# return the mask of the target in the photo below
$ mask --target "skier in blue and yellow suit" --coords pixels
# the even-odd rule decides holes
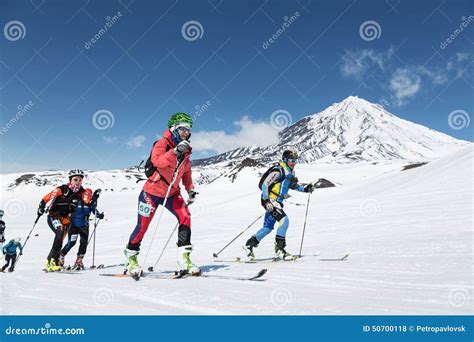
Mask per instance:
[[[289,224],[289,220],[286,214],[283,210],[283,202],[288,196],[287,194],[290,189],[302,192],[313,192],[313,184],[302,185],[298,184],[298,180],[295,176],[294,170],[298,157],[297,151],[292,150],[285,150],[281,161],[267,170],[262,177],[259,185],[262,191],[261,198],[261,203],[266,211],[263,227],[246,242],[245,248],[247,256],[251,259],[255,258],[253,248],[258,247],[259,242],[272,231],[277,222],[277,229],[275,245],[276,258],[288,259],[293,256],[285,251],[286,241],[285,237]]]

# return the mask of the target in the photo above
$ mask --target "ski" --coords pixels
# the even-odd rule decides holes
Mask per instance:
[[[120,264],[116,264],[106,265],[102,264],[92,267],[91,265],[90,267],[79,270],[77,271],[95,270],[105,269],[110,268],[118,267],[122,267],[125,265],[122,263]],[[76,271],[73,265],[69,265],[64,269],[69,270]]]
[[[296,261],[305,257],[316,257],[316,255],[305,255],[301,256],[294,256],[288,259],[284,259],[272,257],[266,258],[251,259],[247,259],[239,257],[237,257],[233,260],[218,259],[214,259],[215,262],[234,263],[243,263],[252,264],[261,263],[284,262],[289,262]],[[346,261],[350,254],[347,254],[342,257],[338,258],[323,258],[317,260],[321,261]]]
[[[172,274],[156,273],[145,273],[142,271],[141,275],[137,274],[131,274],[127,272],[119,273],[102,273],[98,275],[101,276],[117,277],[122,278],[131,278],[137,281],[141,279],[143,277],[153,278],[166,279],[178,279],[183,278],[188,275],[186,274],[180,273],[176,274]]]
[[[79,271],[76,271],[63,269],[58,271],[48,271],[44,269],[43,270],[44,272],[50,274],[54,274],[52,273],[59,274],[80,274],[83,272]]]
[[[234,276],[230,276],[214,274],[202,274],[201,277],[215,278],[218,279],[225,279],[243,281],[259,281],[263,280],[261,279],[260,278],[267,273],[267,269],[261,269],[256,275],[248,277]]]
[[[146,278],[163,279],[179,279],[197,277],[209,278],[224,279],[244,281],[252,281],[257,280],[267,273],[267,269],[261,269],[257,274],[252,276],[246,277],[236,276],[232,276],[213,274],[202,273],[199,275],[192,275],[188,273],[183,272],[179,273],[168,274],[164,272],[148,272],[144,273],[142,272],[141,276],[137,275],[131,275],[128,273],[105,273],[99,274],[100,276],[119,277],[131,277],[136,280],[138,280],[142,277]]]
[[[347,260],[347,259],[349,256],[349,254],[344,255],[343,257],[339,258],[324,258],[318,260],[322,261],[343,261]]]
[[[253,264],[260,263],[284,262],[288,262],[295,261],[301,258],[301,257],[296,256],[292,256],[292,257],[288,259],[283,259],[274,257],[266,258],[252,259],[247,259],[239,257],[237,257],[233,260],[217,259],[213,260],[216,262],[239,263],[249,263]]]

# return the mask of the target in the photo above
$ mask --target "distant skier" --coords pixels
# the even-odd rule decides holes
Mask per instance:
[[[200,274],[200,268],[191,262],[190,255],[192,251],[191,238],[191,216],[188,206],[182,197],[180,191],[179,183],[182,182],[189,195],[188,203],[192,203],[196,196],[192,179],[190,158],[191,148],[189,141],[193,122],[190,116],[184,113],[176,113],[169,118],[168,127],[161,139],[155,142],[149,161],[145,166],[148,178],[139,196],[137,224],[130,237],[124,252],[126,259],[126,267],[132,275],[141,273],[141,267],[138,262],[137,258],[142,240],[159,206],[164,204],[166,193],[173,179],[173,175],[177,165],[180,163],[176,177],[169,192],[166,207],[178,220],[179,224],[178,231],[178,263],[179,271],[184,271],[193,274]]]
[[[277,230],[275,244],[275,253],[277,258],[284,259],[291,259],[292,255],[285,250],[286,244],[286,233],[289,226],[289,219],[283,209],[283,202],[288,196],[289,189],[295,190],[301,192],[313,192],[313,184],[302,185],[298,184],[298,180],[295,176],[294,168],[297,162],[298,156],[297,152],[291,149],[284,151],[281,161],[267,170],[261,178],[259,185],[262,191],[261,196],[261,203],[266,211],[263,227],[247,241],[244,248],[249,259],[254,259],[255,255],[253,249],[258,247],[260,241],[273,230],[276,222],[277,224]]]
[[[6,256],[5,257],[6,264],[2,267],[1,272],[4,272],[11,263],[10,269],[9,267],[8,271],[13,273],[14,269],[17,256],[17,248],[21,249],[20,250],[20,255],[22,255],[23,247],[20,242],[21,238],[20,237],[16,237],[8,242],[2,249],[2,253]]]
[[[5,231],[6,225],[2,218],[3,218],[4,214],[4,210],[0,210],[0,248],[2,247],[4,242],[5,242]]]
[[[44,271],[60,271],[63,265],[60,262],[59,258],[64,238],[65,238],[72,216],[84,190],[82,183],[84,176],[84,171],[76,169],[69,172],[69,182],[58,187],[49,193],[45,195],[41,201],[37,212],[39,216],[43,215],[46,211],[46,203],[51,202],[48,213],[47,220],[49,226],[55,235],[52,247],[47,258]]]
[[[64,261],[65,257],[72,247],[76,244],[78,237],[80,237],[80,243],[76,260],[72,269],[80,270],[84,269],[83,261],[82,261],[86,253],[87,249],[89,234],[89,217],[92,212],[97,218],[102,219],[104,218],[104,213],[100,213],[97,209],[97,200],[100,193],[100,189],[96,190],[93,194],[91,189],[87,188],[82,194],[82,198],[78,203],[68,229],[68,240],[66,244],[60,252],[59,261],[61,265],[64,265]]]

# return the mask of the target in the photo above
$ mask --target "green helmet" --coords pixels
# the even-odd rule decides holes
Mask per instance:
[[[178,112],[178,113],[173,114],[170,118],[168,122],[168,128],[170,128],[175,125],[181,123],[186,123],[190,125],[190,128],[192,128],[193,122],[192,118],[187,114],[182,112]]]

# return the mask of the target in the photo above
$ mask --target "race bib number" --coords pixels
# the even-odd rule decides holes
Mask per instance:
[[[139,205],[139,215],[145,217],[149,217],[151,213],[152,209],[152,207],[150,204],[142,202],[140,202]]]

